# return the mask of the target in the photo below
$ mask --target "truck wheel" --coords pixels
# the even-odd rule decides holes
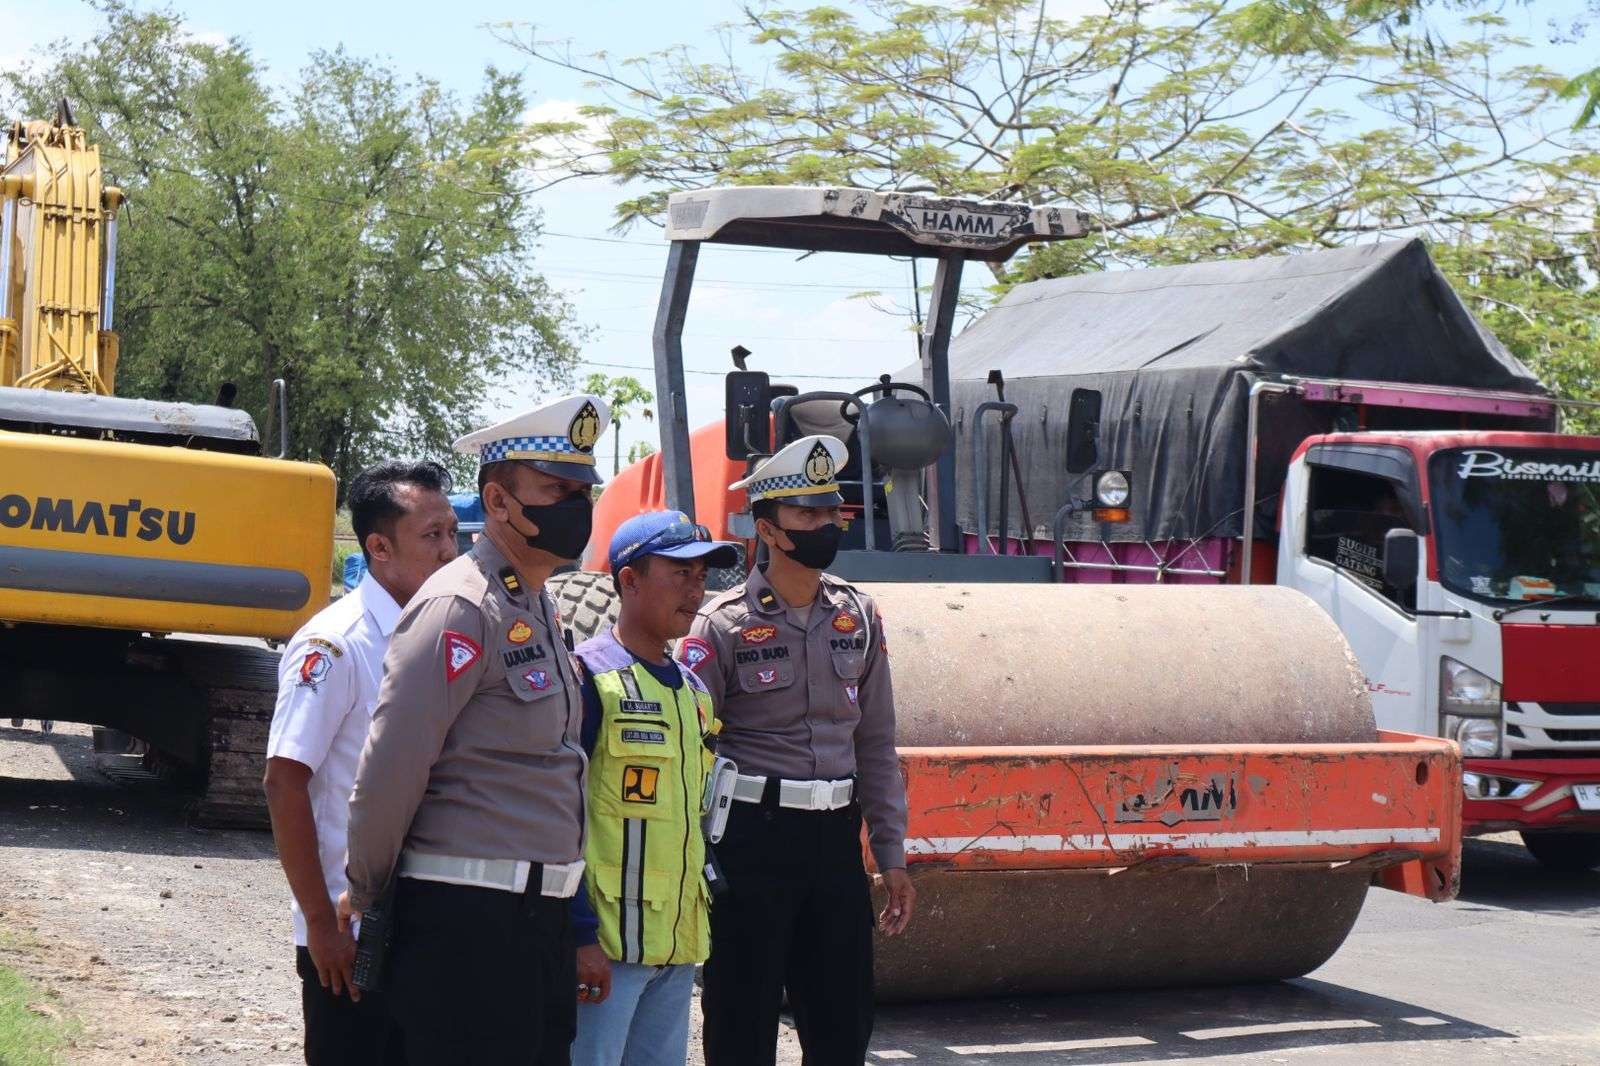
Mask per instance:
[[[571,630],[575,643],[581,643],[615,622],[620,611],[620,601],[612,585],[610,574],[591,571],[573,571],[551,577],[546,584],[546,589],[559,613],[561,624]]]
[[[1544,867],[1553,871],[1574,873],[1588,871],[1600,865],[1600,832],[1521,832],[1521,836],[1525,846]]]

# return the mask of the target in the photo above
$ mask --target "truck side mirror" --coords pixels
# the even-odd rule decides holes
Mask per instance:
[[[1417,583],[1420,558],[1420,539],[1414,531],[1404,528],[1394,528],[1385,533],[1383,560],[1383,578],[1386,585],[1394,589],[1405,590],[1414,587]]]
[[[1098,390],[1075,388],[1070,396],[1067,432],[1066,466],[1069,473],[1080,474],[1092,469],[1099,463],[1098,440],[1101,416],[1102,395]]]
[[[769,376],[766,372],[737,370],[727,374],[725,380],[725,455],[732,460],[744,460],[755,454],[765,455],[771,452],[771,426],[769,409],[772,392]]]

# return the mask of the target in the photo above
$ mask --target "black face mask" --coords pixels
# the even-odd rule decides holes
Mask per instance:
[[[563,560],[575,560],[580,557],[589,540],[592,531],[593,503],[588,493],[578,493],[548,505],[528,505],[513,496],[521,506],[522,516],[540,530],[536,535],[524,535],[527,544]]]
[[[830,523],[813,530],[794,530],[783,527],[778,527],[793,542],[793,549],[780,549],[792,559],[808,569],[823,570],[832,564],[837,554],[844,531],[838,524]]]

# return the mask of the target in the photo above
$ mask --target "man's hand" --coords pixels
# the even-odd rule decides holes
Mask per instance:
[[[594,1005],[604,1002],[609,995],[612,977],[610,961],[598,943],[577,947],[577,997],[579,1002]]]
[[[342,913],[336,921],[332,914],[316,920],[307,920],[308,939],[307,946],[321,985],[337,995],[349,994],[353,1000],[359,1000],[359,991],[353,984],[352,975],[357,944],[350,933],[348,922]],[[341,905],[346,901],[341,896]]]
[[[905,868],[895,868],[884,871],[880,877],[888,895],[886,907],[879,917],[879,927],[884,934],[890,936],[897,935],[907,927],[914,909],[916,890]]]

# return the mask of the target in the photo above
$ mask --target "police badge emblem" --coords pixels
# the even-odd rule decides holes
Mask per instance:
[[[811,449],[804,465],[804,472],[811,484],[820,485],[829,483],[835,478],[835,465],[831,454],[820,440]]]
[[[568,439],[575,448],[586,453],[593,448],[600,435],[600,419],[599,412],[591,401],[585,401],[573,418],[569,426]]]

